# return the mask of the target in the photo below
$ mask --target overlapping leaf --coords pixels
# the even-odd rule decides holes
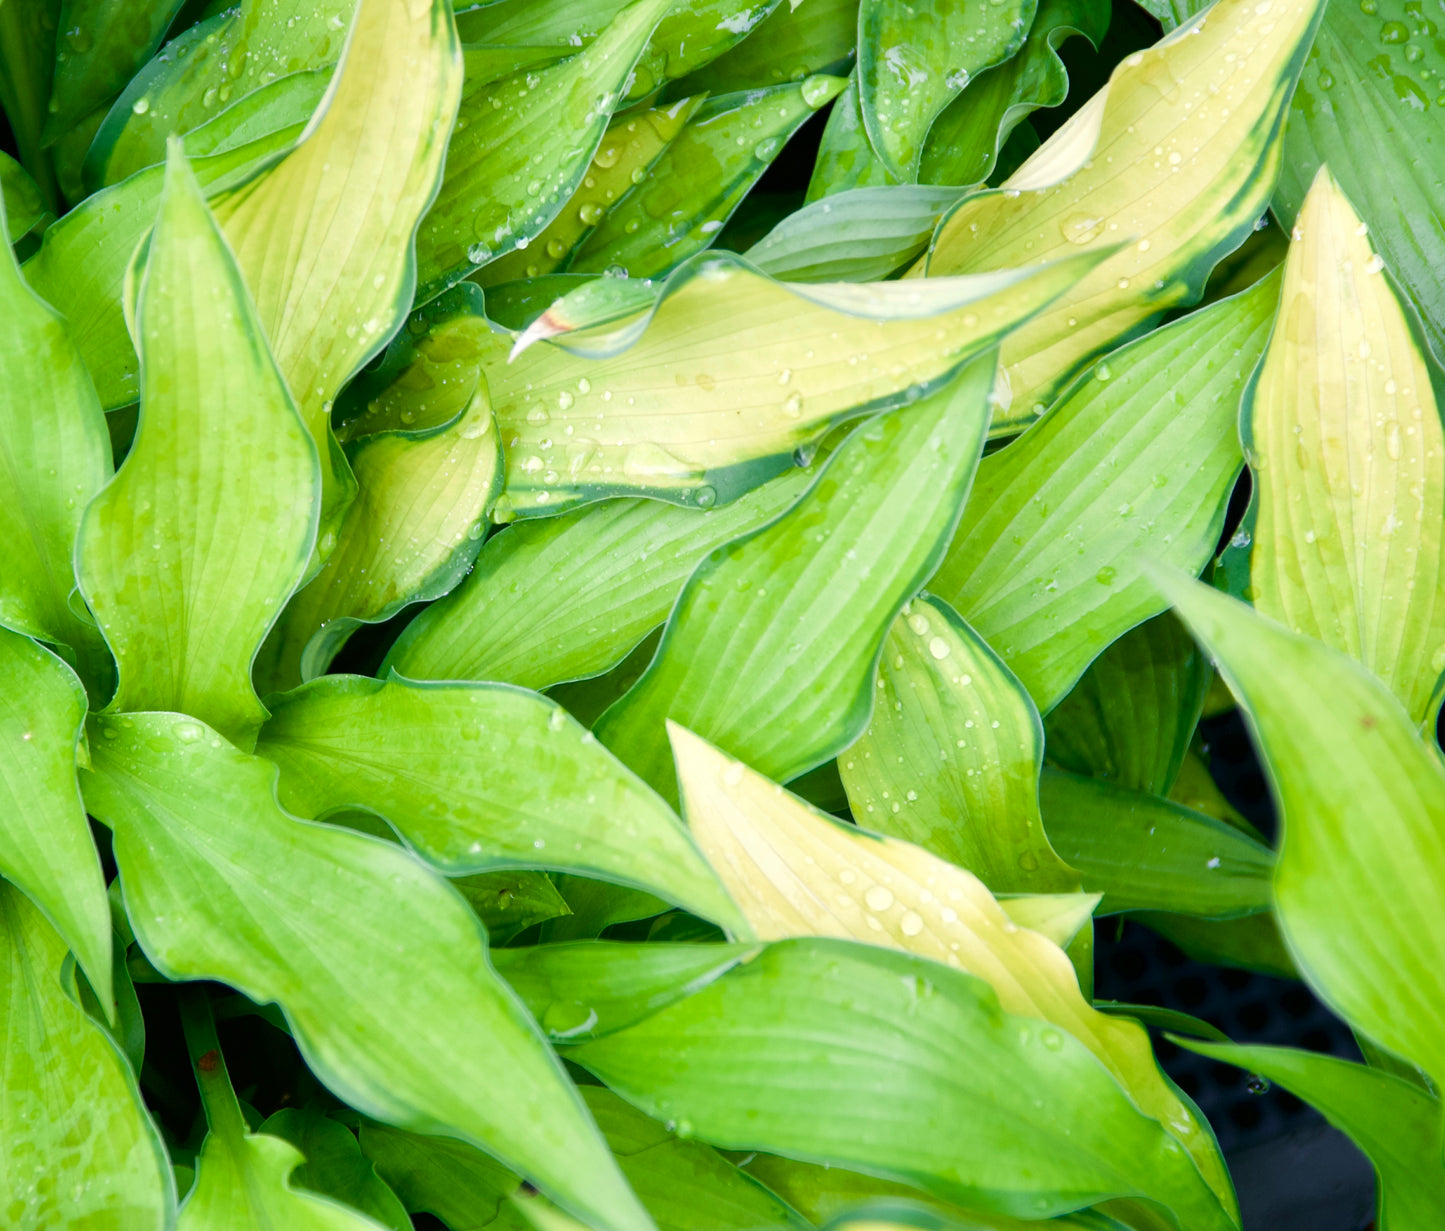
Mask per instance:
[[[704,90],[717,95],[793,81],[801,81],[814,73],[845,69],[855,50],[859,0],[809,0],[806,4],[789,1],[774,6],[771,13],[738,44],[686,78],[687,88]]]
[[[455,1139],[409,1133],[383,1124],[365,1122],[359,1133],[361,1149],[411,1212],[431,1212],[453,1227],[487,1228],[491,1231],[526,1231],[527,1223],[507,1199],[520,1188],[521,1179],[478,1151]]]
[[[259,1131],[288,1141],[300,1151],[306,1160],[291,1176],[297,1186],[333,1199],[360,1211],[392,1231],[413,1231],[407,1211],[359,1148],[357,1137],[342,1124],[314,1109],[283,1108],[265,1120]]]

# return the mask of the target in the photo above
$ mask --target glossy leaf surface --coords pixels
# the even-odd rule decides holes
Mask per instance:
[[[401,1203],[360,1150],[357,1139],[344,1125],[314,1109],[284,1108],[267,1118],[259,1131],[286,1140],[300,1151],[306,1160],[293,1174],[292,1179],[300,1187],[333,1199],[358,1210],[392,1231],[411,1231],[410,1219]]]
[[[358,1135],[363,1153],[374,1163],[378,1172],[396,1192],[409,1211],[433,1213],[451,1226],[506,1231],[525,1231],[527,1223],[507,1199],[520,1188],[521,1179],[475,1149],[455,1139],[416,1134],[373,1122],[364,1122]]]

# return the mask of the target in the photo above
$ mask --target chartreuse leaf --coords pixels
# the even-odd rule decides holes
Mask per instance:
[[[855,820],[869,828],[904,838],[970,871],[994,892],[1065,892],[1079,889],[1079,876],[1056,855],[1042,826],[1037,796],[1044,737],[1036,709],[1017,679],[955,612],[937,598],[924,595],[907,606],[889,629],[878,665],[872,721],[859,739],[837,762]]]
[[[768,1228],[790,1228],[803,1231],[812,1225],[769,1191],[706,1144],[677,1137],[662,1124],[646,1116],[603,1087],[582,1087],[583,1097],[626,1176],[662,1231],[764,1231]]]
[[[342,1124],[313,1109],[284,1108],[270,1116],[261,1126],[259,1132],[289,1141],[306,1160],[292,1174],[291,1179],[296,1186],[331,1198],[365,1214],[377,1223],[396,1231],[412,1231],[412,1225],[405,1208],[360,1149],[356,1136]]]
[[[89,832],[76,781],[76,757],[84,758],[85,693],[78,679],[61,660],[26,637],[0,628],[0,803],[0,875],[30,898],[72,949],[103,1006],[111,1003],[111,922],[101,865]]]
[[[42,134],[47,144],[54,142],[96,109],[114,99],[155,51],[184,0],[159,0],[155,4],[115,5],[102,0],[62,0],[51,97]]]
[[[1044,936],[1058,946],[1067,949],[1091,917],[1099,901],[1099,894],[1077,893],[1056,893],[999,897],[999,905],[1015,924]]]
[[[625,1029],[701,988],[757,954],[757,946],[705,944],[633,944],[593,940],[498,950],[493,955],[498,970],[520,996],[555,1044],[574,1044]]]
[[[528,1224],[508,1199],[520,1189],[521,1179],[482,1153],[460,1141],[444,1137],[420,1135],[366,1120],[358,1131],[361,1150],[410,1211],[432,1213],[452,1227],[474,1231],[526,1231]]]
[[[598,272],[618,266],[636,278],[661,275],[709,244],[798,127],[835,96],[845,83],[840,79],[819,76],[797,83],[708,99],[660,155],[633,190],[611,207],[568,264],[569,271]]]
[[[1440,81],[1445,59],[1435,20],[1417,0],[1375,0],[1373,8],[1341,4],[1329,5],[1292,102],[1275,205],[1285,224],[1299,211],[1318,169],[1324,164],[1370,226],[1371,243],[1421,311],[1429,344],[1437,355],[1445,355],[1445,295],[1438,274],[1445,257],[1445,234],[1434,222],[1445,209],[1445,194],[1434,171],[1445,152],[1445,113],[1440,102]]]
[[[240,273],[177,143],[172,150],[135,313],[143,361],[141,416],[134,443],[122,469],[86,510],[75,552],[80,586],[117,660],[119,679],[113,710],[169,709],[194,714],[238,742],[250,740],[266,714],[248,679],[248,666],[278,610],[302,576],[315,534],[318,487],[316,452],[278,370]]]
[[[112,827],[126,910],[146,957],[170,979],[221,979],[258,1003],[279,1002],[309,1068],[352,1107],[414,1131],[444,1133],[483,1148],[604,1228],[646,1229],[649,1223],[610,1160],[582,1105],[533,1023],[487,962],[483,933],[459,896],[416,860],[392,844],[344,829],[298,821],[277,805],[275,766],[226,745],[217,734],[182,714],[147,714],[96,719],[91,768],[81,779],[88,810]]]
[[[351,464],[359,493],[342,515],[336,545],[315,577],[295,595],[275,626],[257,661],[257,677],[265,690],[289,688],[324,671],[356,626],[385,620],[409,604],[445,594],[467,573],[481,544],[487,513],[502,488],[502,455],[484,380],[457,421],[437,432],[386,432],[366,438],[351,450]]]
[[[1379,1070],[1326,1055],[1279,1047],[1218,1044],[1176,1039],[1182,1047],[1262,1075],[1315,1107],[1333,1124],[1348,1135],[1373,1162],[1379,1185],[1377,1222],[1382,1231],[1428,1231],[1445,1223],[1445,1172],[1439,1152],[1441,1101],[1413,1084]]]
[[[0,151],[0,204],[4,210],[4,223],[0,227],[0,233],[7,243],[13,244],[25,236],[43,221],[49,211],[34,178],[7,153]]]
[[[640,338],[621,354],[610,341],[604,359],[590,358],[533,345],[503,365],[504,339],[493,336],[485,366],[507,457],[507,507],[518,515],[540,515],[603,496],[643,494],[700,507],[726,503],[790,466],[835,424],[938,388],[971,359],[1071,285],[1096,258],[1090,254],[1037,271],[921,284],[783,284],[761,275],[740,258],[721,253],[700,255],[673,273],[655,306],[631,314],[608,338]],[[571,328],[553,307],[524,336],[547,338]],[[634,279],[602,279],[599,284],[634,287]]]
[[[930,275],[955,274],[1047,260],[1069,251],[1129,241],[1036,320],[1009,337],[1001,352],[1013,403],[995,417],[1000,431],[1029,422],[1091,357],[1146,327],[1171,308],[1197,301],[1213,264],[1243,241],[1268,203],[1281,160],[1281,131],[1291,92],[1324,7],[1322,0],[1222,0],[1152,48],[1131,54],[1116,69],[1110,82],[997,190],[968,198],[942,223],[925,267]]]
[[[1413,720],[1382,682],[1328,646],[1287,631],[1207,587],[1191,585],[1160,572],[1157,583],[1215,662],[1243,708],[1267,769],[1284,828],[1274,890],[1280,928],[1304,975],[1323,998],[1354,1027],[1418,1066],[1439,1083],[1445,1075],[1445,980],[1435,959],[1435,938],[1445,933],[1445,763],[1415,731]]]
[[[994,989],[1005,1012],[1048,1022],[1072,1034],[1111,1072],[1138,1108],[1156,1119],[1187,1147],[1207,1180],[1228,1207],[1234,1202],[1227,1173],[1211,1134],[1168,1084],[1155,1064],[1146,1032],[1135,1024],[1100,1014],[1082,997],[1072,964],[1059,946],[1013,924],[978,877],[910,843],[856,829],[818,811],[675,724],[669,725],[687,822],[760,940],[805,936],[831,936],[902,949],[981,977]]]
[[[849,190],[812,203],[785,218],[747,252],[748,260],[769,275],[788,281],[865,281],[882,278],[896,271],[926,247],[940,215],[958,199],[959,189],[908,184]]]
[[[417,302],[427,301],[490,260],[526,245],[544,230],[577,191],[605,133],[609,117],[648,38],[667,9],[669,0],[637,0],[616,14],[601,35],[575,55],[548,68],[521,72],[469,94],[459,110],[456,130],[446,148],[446,175],[417,236]]]
[[[807,4],[789,1],[774,6],[770,14],[738,44],[692,74],[682,83],[688,90],[702,90],[718,95],[804,79],[815,73],[845,68],[855,49],[859,0],[807,0]]]
[[[1432,726],[1437,682],[1445,668],[1445,438],[1440,404],[1445,385],[1411,308],[1396,296],[1359,218],[1326,170],[1321,170],[1299,214],[1284,272],[1279,319],[1243,411],[1242,432],[1253,475],[1255,515],[1248,595],[1259,612],[1347,654],[1382,678],[1416,721]]]
[[[1154,909],[1215,918],[1228,918],[1268,909],[1271,902],[1270,878],[1276,861],[1270,849],[1231,825],[1156,796],[1099,780],[1047,768],[1040,779],[1040,796],[1045,828],[1059,854],[1082,873],[1084,889],[1105,894],[1098,911],[1108,913],[1139,909]]]
[[[817,473],[811,466],[790,470],[723,507],[706,510],[669,505],[653,500],[613,500],[587,505],[560,516],[517,523],[487,541],[465,581],[411,623],[390,651],[386,665],[411,678],[494,680],[537,689],[597,675],[611,668],[665,619],[687,577],[708,553],[772,520],[799,497]]]
[[[19,890],[0,880],[0,1053],[4,1058],[0,1098],[0,1214],[15,1231],[44,1231],[58,1227],[84,1227],[104,1231],[162,1231],[172,1225],[175,1194],[169,1165],[159,1135],[145,1110],[133,1071],[102,1026],[90,1018],[65,989],[66,944]]]
[[[263,1132],[251,1133],[233,1089],[203,990],[194,988],[182,992],[182,1022],[209,1129],[197,1156],[195,1181],[182,1205],[176,1231],[291,1231],[378,1231],[381,1224],[342,1203],[302,1190],[291,1178],[306,1159],[300,1148],[283,1138]]]
[[[806,194],[806,202],[813,203],[833,194],[852,189],[898,185],[900,181],[874,149],[865,128],[859,96],[859,71],[856,65],[845,89],[840,95],[829,116]]]
[[[1168,612],[1137,625],[1102,653],[1045,722],[1049,760],[1067,770],[1110,780],[1129,789],[1167,796],[1175,785],[1200,716],[1212,673],[1208,663],[1175,615]]]
[[[851,435],[829,459],[806,493],[787,512],[765,527],[712,552],[693,572],[677,601],[651,665],[633,689],[607,710],[596,725],[597,736],[665,796],[676,798],[664,722],[671,717],[784,781],[831,759],[861,732],[872,708],[872,677],[884,634],[899,610],[931,573],[954,526],[972,478],[987,419],[987,398],[997,359],[991,350],[968,364],[956,378],[923,400],[880,416]]]
[[[1015,55],[1035,17],[1036,0],[1009,0],[981,5],[960,0],[862,0],[859,12],[858,47],[859,108],[869,142],[893,175],[903,181],[916,181],[918,165],[930,129],[936,117],[980,72]]]
[[[211,119],[221,109],[283,75],[335,64],[343,49],[358,0],[276,0],[245,0],[235,9],[214,14],[168,43],[129,83],[109,111],[85,159],[85,180],[91,189],[118,183],[142,168],[163,160],[168,135],[188,132]]]
[[[1267,338],[1278,294],[1278,278],[1268,278],[1244,293],[1174,322],[1102,360],[1021,441],[984,460],[952,546],[929,588],[953,606],[1005,661],[1045,714],[1067,693],[1091,661],[1120,635],[1163,606],[1139,568],[1142,552],[1197,572],[1211,557],[1242,460],[1236,426],[1238,398]]]
[[[1037,1219],[1126,1194],[1145,1196],[1174,1210],[1183,1226],[1224,1229],[1234,1225],[1184,1149],[1160,1124],[1143,1114],[1083,1045],[1056,1027],[1002,1011],[996,994],[981,980],[911,954],[846,941],[812,938],[778,942],[700,991],[627,1029],[570,1049],[567,1054],[648,1115],[676,1122],[679,1133],[729,1148],[762,1150],[868,1172],[964,1205]],[[1005,1116],[1011,1131],[996,1131]]]
[[[137,401],[140,389],[139,363],[123,310],[123,286],[133,255],[154,224],[166,174],[165,165],[155,165],[90,197],[46,230],[40,249],[25,263],[24,274],[34,290],[64,314],[71,337],[90,372],[103,407],[109,412]],[[243,178],[267,159],[290,146],[303,129],[301,121],[225,151],[191,160],[191,170],[208,191]]]
[[[929,130],[918,173],[921,182],[931,184],[980,184],[993,174],[1003,145],[1019,122],[1036,109],[1057,106],[1065,100],[1069,84],[1067,71],[1057,51],[1071,35],[1082,34],[1096,48],[1101,42],[1110,18],[1110,5],[1101,0],[1040,0],[1025,40],[1016,55],[974,77],[959,96],[940,113]]]
[[[534,694],[507,685],[420,684],[392,675],[387,681],[329,675],[273,701],[274,713],[259,743],[263,754],[281,766],[280,799],[290,811],[314,817],[351,806],[380,814],[427,862],[452,875],[502,867],[550,867],[576,871],[648,890],[729,927],[737,921],[736,910],[674,814],[560,707]]]
[[[639,182],[645,182],[646,173],[684,129],[705,98],[700,94],[614,118],[592,159],[581,185],[551,223],[523,250],[513,251],[479,270],[472,279],[488,288],[514,279],[533,278],[561,269],[581,242],[611,208]]]
[[[0,625],[70,647],[89,682],[100,691],[108,686],[106,652],[95,628],[70,608],[69,598],[75,584],[72,557],[75,536],[87,501],[105,484],[111,473],[109,441],[95,391],[84,364],[59,315],[28,287],[7,242],[0,238],[0,434],[0,537],[5,543],[6,564],[0,580]],[[0,200],[0,232],[5,232],[5,203]]]
[[[293,151],[215,201],[215,212],[255,298],[257,313],[322,460],[322,511],[317,553],[323,561],[332,550],[342,508],[355,489],[330,432],[329,413],[338,391],[406,319],[417,277],[412,236],[436,193],[461,90],[462,68],[449,5],[443,0],[358,0],[352,29],[327,97]]]

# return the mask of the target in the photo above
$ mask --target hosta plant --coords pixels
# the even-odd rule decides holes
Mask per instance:
[[[1352,1138],[1376,1166],[1382,1229],[1445,1226],[1440,1085],[1445,1076],[1445,770],[1436,731],[1445,682],[1444,43],[1417,0],[1114,0],[239,0],[0,0],[0,722],[0,1223],[23,1230],[479,1228],[712,1231],[858,1227],[1230,1231],[1242,1225],[1231,1173],[1207,1118],[1159,1066],[1148,1029],[1293,1090]],[[1356,1033],[1365,1062],[1231,1039],[1178,1009],[1095,999],[1094,926],[1139,918],[1204,959],[1301,980]],[[1270,841],[1220,791],[1198,724],[1238,707],[1271,786],[1280,829]]]

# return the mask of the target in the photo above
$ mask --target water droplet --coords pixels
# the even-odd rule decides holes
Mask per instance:
[[[1379,36],[1381,41],[1387,44],[1398,44],[1407,42],[1409,38],[1409,29],[1404,23],[1397,21],[1388,21],[1382,25]]]
[[[592,226],[601,220],[603,213],[602,207],[594,202],[586,202],[579,209],[579,218],[585,225]]]
[[[1103,585],[1108,586],[1112,584],[1117,575],[1117,570],[1110,566],[1104,566],[1099,569],[1095,576],[1097,582]]]
[[[1258,1096],[1268,1093],[1272,1087],[1268,1079],[1259,1074],[1252,1073],[1247,1076],[1245,1084],[1246,1088],[1250,1094]]]
[[[593,160],[594,164],[601,169],[609,169],[615,166],[619,160],[621,151],[617,145],[604,145],[598,151]]]
[[[900,919],[900,929],[905,936],[918,936],[924,929],[924,922],[920,915],[913,911],[906,911]]]
[[[575,397],[569,390],[560,390],[557,396],[557,404],[560,410],[566,411],[572,408],[575,402]]]
[[[1103,228],[1104,220],[1098,216],[1086,214],[1076,214],[1064,220],[1059,226],[1064,239],[1069,242],[1078,245],[1087,244],[1099,236]]]
[[[133,113],[138,116],[144,115],[149,111],[150,107],[149,101],[146,98],[142,97],[135,100],[132,106]]]
[[[791,419],[796,419],[801,416],[803,401],[801,394],[795,391],[789,395],[783,404],[784,414]]]
[[[864,893],[864,900],[869,909],[876,911],[882,911],[887,909],[894,903],[894,896],[891,890],[882,884],[874,884]]]
[[[1036,871],[1040,865],[1037,856],[1028,850],[1019,855],[1018,860],[1020,868],[1028,872]]]
[[[815,75],[807,78],[801,83],[800,90],[803,101],[814,110],[831,100],[838,93],[838,81],[827,76]]]
[[[708,485],[702,485],[695,490],[693,499],[697,506],[704,509],[711,508],[716,502],[717,494],[714,488]]]
[[[947,642],[941,637],[935,636],[930,640],[928,648],[931,656],[936,660],[940,660],[947,657],[950,653],[950,648]]]

